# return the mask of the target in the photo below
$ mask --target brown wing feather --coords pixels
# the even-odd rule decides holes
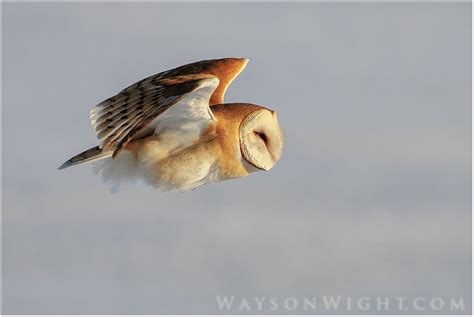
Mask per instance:
[[[157,117],[187,95],[205,84],[206,82],[216,80],[216,77],[208,74],[193,74],[189,75],[161,78],[156,77],[151,80],[146,79],[123,90],[119,94],[104,101],[94,107],[91,111],[90,119],[100,141],[99,146],[103,152],[113,151],[112,159],[134,138],[134,136],[138,133]]]
[[[220,82],[210,99],[210,106],[224,103],[224,96],[227,89],[231,83],[245,68],[249,60],[245,58],[225,58],[221,59],[205,60],[188,64],[151,76],[139,81],[121,91],[124,92],[133,90],[155,82],[165,78],[191,74],[208,74],[213,75],[218,78]]]

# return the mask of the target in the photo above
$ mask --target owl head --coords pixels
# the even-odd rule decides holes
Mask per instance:
[[[226,104],[213,106],[212,110],[222,128],[219,132],[226,136],[222,139],[229,143],[223,147],[232,151],[241,157],[245,167],[249,173],[262,170],[270,170],[280,158],[283,146],[283,134],[277,119],[277,115],[275,111],[257,105],[245,103],[230,103]]]

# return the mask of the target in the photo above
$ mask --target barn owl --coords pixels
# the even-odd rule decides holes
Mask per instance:
[[[276,112],[265,107],[247,103],[224,103],[224,95],[231,82],[241,73],[248,63],[248,58],[225,58],[224,59],[206,60],[185,65],[148,77],[135,83],[93,107],[90,113],[90,120],[99,140],[99,145],[74,156],[58,168],[62,169],[87,162],[96,162],[96,168],[105,181],[115,185],[124,180],[142,180],[161,190],[180,191],[187,191],[208,183],[247,176],[253,172],[270,170],[280,158],[283,145],[282,132],[278,122]]]

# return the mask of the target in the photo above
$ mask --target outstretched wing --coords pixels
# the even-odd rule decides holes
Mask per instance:
[[[149,125],[159,116],[186,97],[186,112],[190,119],[214,119],[209,108],[209,101],[212,94],[219,85],[219,79],[215,76],[208,74],[194,74],[177,76],[161,73],[138,82],[123,90],[118,94],[93,107],[90,114],[90,119],[100,141],[99,146],[103,152],[112,151],[113,158],[132,140],[138,136],[143,136],[143,131],[149,129]]]
[[[231,83],[245,68],[249,61],[247,58],[223,58],[221,59],[217,59],[205,60],[188,64],[166,71],[151,76],[141,80],[124,89],[122,92],[133,90],[138,88],[160,80],[164,78],[176,77],[177,76],[195,74],[207,74],[212,75],[218,78],[220,82],[218,86],[212,94],[209,102],[210,106],[224,103],[224,96],[227,89]]]

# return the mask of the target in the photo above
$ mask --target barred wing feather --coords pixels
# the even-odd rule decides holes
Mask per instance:
[[[166,78],[157,77],[137,83],[123,90],[115,96],[107,99],[94,107],[90,113],[90,119],[100,141],[99,146],[103,152],[112,151],[113,158],[137,135],[143,136],[142,131],[148,127],[154,120],[188,95],[186,108],[191,115],[190,120],[208,115],[206,119],[214,119],[209,109],[209,100],[214,90],[219,84],[219,79],[213,75],[205,74],[193,74]],[[202,93],[195,93],[198,89]]]

